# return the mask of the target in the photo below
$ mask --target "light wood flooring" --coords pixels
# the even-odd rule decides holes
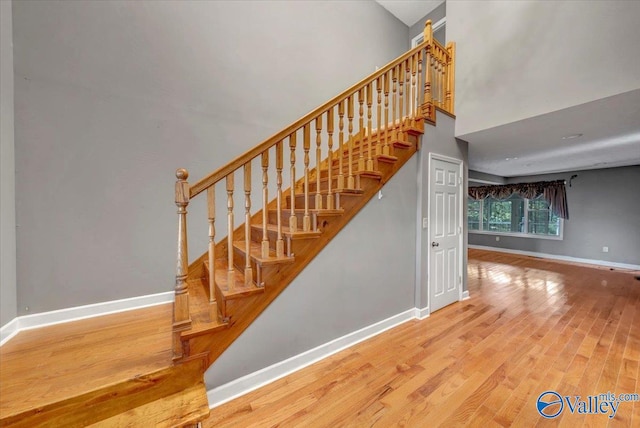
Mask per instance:
[[[144,374],[150,373],[172,365],[171,318],[172,304],[164,304],[153,307],[56,325],[21,332],[0,348],[0,416],[4,417],[73,397]]]
[[[213,410],[204,427],[355,427],[518,426],[522,427],[543,426],[640,426],[640,402],[620,403],[615,417],[571,414],[567,408],[555,419],[543,419],[536,410],[537,396],[548,389],[562,394],[586,396],[601,393],[640,393],[640,282],[633,277],[640,274],[470,249],[468,268],[470,299],[444,308],[424,320],[408,322]]]

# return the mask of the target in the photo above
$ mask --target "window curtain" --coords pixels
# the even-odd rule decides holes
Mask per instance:
[[[569,219],[569,215],[566,194],[566,189],[564,180],[527,183],[519,183],[503,185],[490,185],[474,187],[469,187],[468,192],[469,196],[475,200],[479,200],[491,197],[495,199],[502,200],[509,198],[511,195],[516,194],[524,198],[533,199],[542,196],[549,204],[553,213],[559,217],[565,219]]]

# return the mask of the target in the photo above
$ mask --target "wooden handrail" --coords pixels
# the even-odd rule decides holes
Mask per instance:
[[[173,330],[175,360],[189,354],[189,343],[182,340],[183,332],[191,327],[187,256],[187,207],[191,199],[206,190],[209,231],[208,266],[196,267],[194,275],[202,275],[208,271],[209,301],[211,305],[218,302],[218,314],[225,323],[229,321],[223,298],[218,301],[220,293],[250,293],[253,286],[262,287],[262,266],[291,260],[293,234],[319,232],[326,222],[318,223],[318,215],[334,215],[341,210],[340,197],[342,193],[363,191],[361,177],[375,177],[380,175],[380,164],[395,159],[395,146],[408,141],[409,134],[421,128],[424,122],[435,123],[437,107],[453,115],[454,91],[455,46],[450,42],[446,48],[433,39],[431,21],[426,21],[423,42],[302,117],[261,143],[192,185],[187,182],[188,172],[184,170],[177,170],[176,201],[178,208],[178,241]],[[227,221],[227,238],[216,244],[215,184],[225,180]],[[234,177],[242,167],[244,178],[243,187],[237,193],[244,191],[244,227],[234,228]],[[275,153],[276,200],[269,202],[269,153],[272,149]],[[252,192],[252,161],[259,159],[262,172],[262,192]],[[303,165],[301,178],[296,177],[296,142],[298,132],[302,136]],[[290,190],[283,192],[284,146],[288,141]],[[310,170],[311,126],[315,129],[315,168]],[[253,224],[252,209],[254,205],[262,208],[262,225]],[[338,152],[333,150],[336,108],[338,112]],[[262,193],[262,201],[253,201],[257,193]],[[378,128],[373,128],[374,111]],[[384,92],[384,123],[382,118]]]
[[[370,83],[374,81],[395,67],[397,64],[402,63],[416,53],[425,48],[428,43],[427,39],[420,44],[387,64],[370,75],[320,106],[305,115],[290,125],[258,145],[247,151],[230,162],[192,185],[190,188],[190,198],[194,197],[242,166],[273,146],[318,117],[330,108],[333,107],[351,95],[366,87]]]

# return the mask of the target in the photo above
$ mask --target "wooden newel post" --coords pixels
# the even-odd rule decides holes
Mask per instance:
[[[422,118],[429,120],[433,120],[434,113],[431,90],[431,75],[432,71],[431,64],[431,56],[433,52],[433,36],[431,19],[426,21],[424,32],[424,42],[426,42],[425,53],[425,73],[424,94],[422,108]]]
[[[175,202],[178,208],[178,237],[177,254],[174,309],[173,318],[173,342],[174,359],[178,359],[183,356],[182,345],[180,338],[180,332],[191,328],[191,322],[189,310],[189,300],[187,280],[188,268],[187,223],[187,214],[186,207],[188,206],[190,194],[189,185],[187,181],[188,173],[186,169],[177,169],[176,174],[177,180],[175,186]]]

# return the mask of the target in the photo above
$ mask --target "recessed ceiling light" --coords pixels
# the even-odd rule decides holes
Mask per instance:
[[[517,160],[518,158],[519,157],[514,157],[512,158],[505,158],[506,161],[513,160]]]
[[[578,138],[584,135],[581,133],[575,133],[577,134],[572,134],[563,136],[562,139],[573,139]]]

